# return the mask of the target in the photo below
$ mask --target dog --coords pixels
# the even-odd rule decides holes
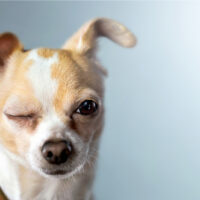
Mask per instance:
[[[98,151],[99,141],[103,127],[104,121],[104,78],[106,74],[106,70],[101,66],[96,57],[97,41],[98,37],[106,37],[124,47],[133,47],[136,42],[135,36],[125,27],[119,23],[113,20],[105,18],[95,18],[84,25],[59,49],[41,48],[25,50],[17,36],[9,32],[0,34],[0,187],[6,197],[11,200],[93,200],[92,188]]]

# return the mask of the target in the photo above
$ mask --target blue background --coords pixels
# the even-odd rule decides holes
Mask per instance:
[[[56,48],[61,46],[68,37],[73,33],[85,22],[94,17],[100,16],[112,18],[121,22],[134,32],[138,40],[137,46],[132,49],[124,49],[105,39],[100,40],[100,49],[98,55],[109,74],[106,80],[106,124],[101,144],[99,164],[94,188],[97,200],[200,200],[200,194],[200,75],[200,5],[196,3],[185,3],[165,2],[161,3],[141,2],[40,2],[19,3],[0,2],[0,32],[11,31],[17,34],[23,42],[26,48],[31,48],[41,46]]]

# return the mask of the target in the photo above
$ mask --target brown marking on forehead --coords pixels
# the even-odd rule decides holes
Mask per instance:
[[[53,56],[55,52],[54,50],[45,48],[41,48],[37,50],[37,54],[42,57],[47,58],[49,58]]]
[[[88,141],[91,135],[90,134],[91,130],[96,129],[95,120],[89,117],[84,117],[74,113],[77,108],[81,102],[86,98],[90,98],[91,90],[95,90],[100,95],[102,94],[98,91],[101,91],[101,81],[97,75],[92,68],[94,67],[88,62],[87,58],[82,57],[73,52],[65,51],[58,51],[59,62],[53,65],[52,64],[51,72],[52,78],[56,80],[58,85],[53,104],[58,115],[61,120],[73,130],[77,132],[85,141]]]
[[[58,86],[54,100],[54,105],[57,112],[59,112],[63,110],[63,104],[65,100],[66,95],[67,93],[67,100],[69,104],[74,100],[75,96],[77,96],[81,88],[81,84],[80,83],[81,81],[83,86],[85,84],[82,82],[81,73],[82,70],[74,61],[70,52],[65,51],[61,51],[58,53],[59,59],[59,63],[52,66],[52,73],[51,71],[52,78],[57,80]]]

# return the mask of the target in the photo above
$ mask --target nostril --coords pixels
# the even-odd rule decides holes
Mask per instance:
[[[63,151],[62,152],[60,156],[61,163],[62,162],[66,162],[67,158],[68,160],[68,155],[66,151],[65,150]]]
[[[53,155],[54,154],[50,151],[48,151],[47,154],[47,158],[51,158]]]

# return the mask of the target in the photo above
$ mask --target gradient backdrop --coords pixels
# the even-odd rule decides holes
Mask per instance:
[[[100,157],[95,185],[95,193],[98,200],[200,200],[200,194],[200,4],[186,3],[116,2],[34,2],[24,3],[0,2],[0,32],[12,31],[20,37],[26,48],[31,48],[41,46],[56,48],[61,46],[65,40],[85,22],[94,17],[100,16],[112,18],[123,23],[133,31],[139,40],[136,47],[132,49],[124,49],[105,39],[101,39],[98,55],[110,75],[106,80],[106,124],[100,150]]]

